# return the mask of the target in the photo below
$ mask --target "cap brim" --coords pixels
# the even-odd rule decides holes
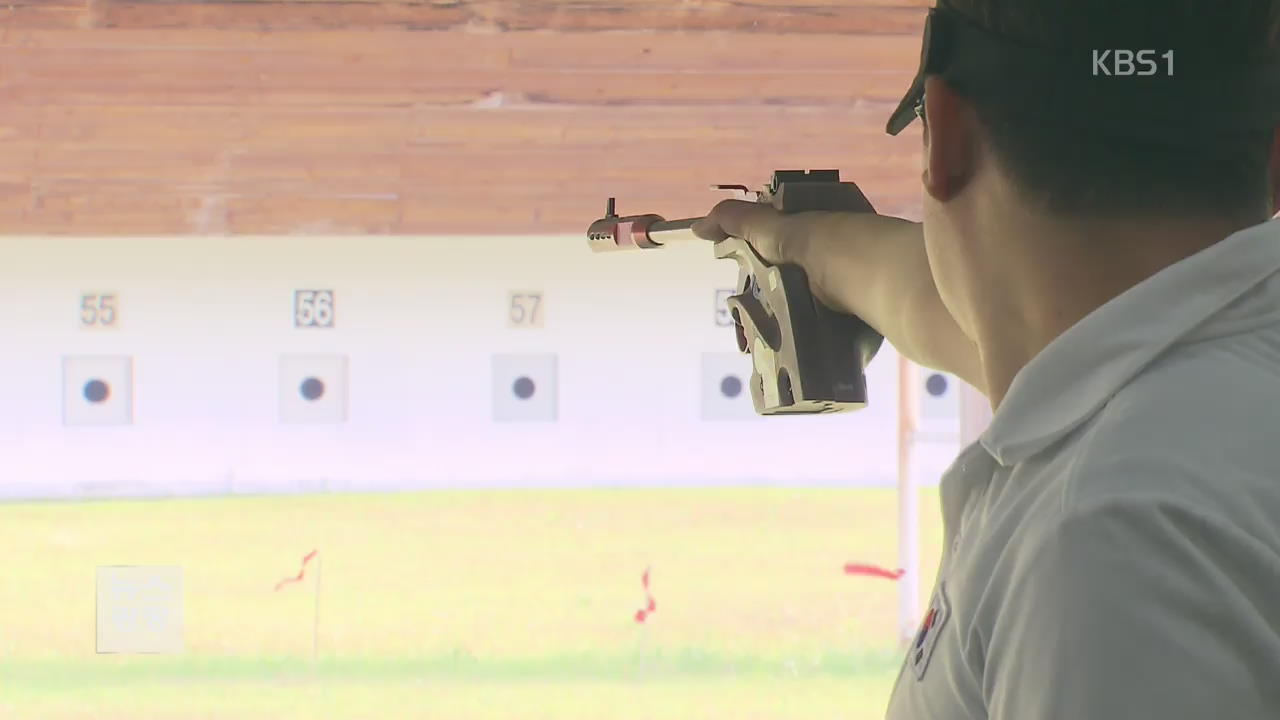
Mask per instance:
[[[891,135],[897,135],[917,118],[916,107],[924,93],[924,74],[917,75],[910,88],[890,117],[886,127],[886,132]]]

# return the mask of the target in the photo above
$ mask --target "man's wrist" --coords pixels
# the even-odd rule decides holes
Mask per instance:
[[[815,255],[815,246],[820,246],[827,237],[840,233],[838,213],[816,211],[793,217],[790,222],[784,224],[785,236],[781,238],[778,249],[783,263],[798,265],[807,270],[811,269]]]

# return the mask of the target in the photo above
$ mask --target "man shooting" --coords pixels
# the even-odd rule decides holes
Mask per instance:
[[[888,127],[895,134],[918,116],[923,124],[923,223],[860,213],[812,212],[785,216],[762,204],[726,200],[693,228],[703,239],[745,238],[768,262],[803,266],[815,297],[834,310],[859,316],[913,362],[960,376],[989,397],[995,416],[980,441],[963,450],[940,484],[946,546],[928,610],[907,654],[887,712],[890,720],[1046,720],[1280,718],[1280,221],[1273,220],[1280,202],[1280,0],[945,0],[930,13],[920,74]]]

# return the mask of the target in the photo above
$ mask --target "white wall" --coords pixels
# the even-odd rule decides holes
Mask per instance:
[[[298,236],[117,239],[71,238],[3,238],[0,274],[0,497],[498,486],[685,484],[892,485],[895,476],[896,356],[887,344],[869,368],[871,408],[844,415],[705,421],[700,414],[702,353],[736,351],[731,329],[714,325],[714,290],[735,283],[737,267],[699,246],[644,253],[593,255],[580,237],[444,238]],[[66,426],[63,417],[63,357],[117,354],[134,358],[133,423],[119,426]],[[299,425],[280,422],[279,357],[294,354],[340,354],[349,357],[349,417],[340,424]],[[558,420],[550,423],[494,422],[491,357],[496,353],[558,354]],[[303,287],[335,290],[336,328],[293,328],[293,291]],[[544,292],[545,325],[542,329],[508,328],[508,292],[525,288]],[[80,326],[80,297],[89,291],[119,294],[118,328],[89,330]],[[956,443],[930,444],[915,465],[927,484],[955,457]]]

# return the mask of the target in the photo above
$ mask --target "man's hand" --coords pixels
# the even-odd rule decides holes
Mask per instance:
[[[695,234],[704,239],[718,242],[728,237],[735,237],[745,240],[770,264],[800,264],[802,254],[800,246],[813,229],[813,216],[830,213],[804,213],[783,215],[768,204],[737,200],[725,200],[716,205],[707,216],[693,225],[692,229]]]
[[[888,275],[897,275],[887,266],[890,260],[880,248],[904,247],[899,239],[905,234],[920,241],[919,226],[900,219],[864,212],[836,211],[815,211],[783,215],[768,204],[727,199],[717,204],[707,216],[692,226],[693,233],[704,239],[717,242],[731,236],[743,239],[769,264],[794,264],[804,269],[810,280],[810,290],[819,301],[837,312],[858,315],[869,321],[868,315],[875,315],[875,302],[868,296],[876,292],[873,287],[889,287]],[[899,276],[891,279],[900,288],[912,279]],[[927,260],[923,268],[911,268],[917,276],[921,270],[928,274]]]
[[[938,295],[926,253],[921,224],[870,212],[818,211],[782,215],[768,204],[728,199],[716,205],[709,214],[691,228],[702,239],[717,241],[733,236],[747,241],[767,263],[799,265],[807,274],[813,296],[833,311],[857,316],[881,333],[897,350],[918,364],[954,374],[980,390],[986,387],[976,346],[962,331]]]
[[[871,213],[814,211],[784,215],[768,204],[737,200],[725,200],[716,205],[708,215],[693,226],[692,231],[701,238],[718,242],[730,236],[744,240],[767,262],[773,265],[794,264],[804,269],[810,280],[810,291],[826,306],[841,313],[858,314],[847,296],[832,284],[831,262],[839,262],[836,256],[845,225],[855,218],[882,218]]]

